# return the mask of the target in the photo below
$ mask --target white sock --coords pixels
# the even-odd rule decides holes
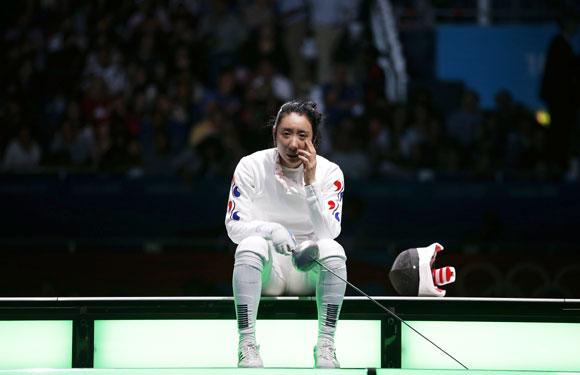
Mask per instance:
[[[320,272],[316,290],[318,314],[318,325],[319,327],[318,338],[319,343],[323,338],[334,342],[334,337],[342,303],[346,288],[346,283],[338,278],[328,271],[320,267]],[[320,260],[322,264],[333,271],[342,278],[346,280],[347,274],[345,260],[338,257],[331,257]]]
[[[236,254],[233,275],[233,290],[236,309],[236,316],[238,325],[239,341],[251,340],[255,342],[255,326],[260,299],[262,284],[263,259],[258,255],[250,251],[246,251]]]

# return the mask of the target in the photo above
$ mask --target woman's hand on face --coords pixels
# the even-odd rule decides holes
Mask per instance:
[[[302,162],[304,167],[304,181],[305,185],[310,185],[315,182],[316,164],[316,150],[311,140],[306,140],[306,149],[298,149],[298,156]]]

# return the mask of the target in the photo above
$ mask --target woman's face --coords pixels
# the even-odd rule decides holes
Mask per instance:
[[[298,150],[302,149],[306,150],[306,143],[308,140],[313,141],[313,130],[310,122],[307,117],[296,113],[289,113],[282,118],[274,129],[274,137],[277,149],[280,156],[280,161],[282,165],[291,168],[296,168],[302,163],[298,156]]]

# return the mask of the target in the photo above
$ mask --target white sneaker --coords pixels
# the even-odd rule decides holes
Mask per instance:
[[[341,368],[336,356],[334,343],[330,340],[326,339],[322,339],[318,341],[318,345],[314,347],[315,368]]]
[[[256,368],[263,367],[263,363],[259,351],[259,347],[254,341],[248,340],[244,340],[239,344],[238,355],[238,367],[247,368]]]

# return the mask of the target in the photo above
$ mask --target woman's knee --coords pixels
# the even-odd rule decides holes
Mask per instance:
[[[317,241],[319,249],[319,259],[322,261],[328,258],[340,258],[343,262],[347,259],[344,248],[336,241],[332,239],[324,239]]]

